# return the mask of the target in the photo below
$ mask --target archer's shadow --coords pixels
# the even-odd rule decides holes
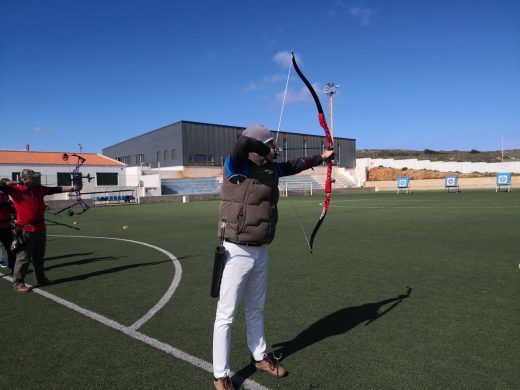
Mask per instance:
[[[364,322],[367,325],[380,318],[398,305],[405,299],[410,297],[412,289],[408,286],[406,293],[395,297],[376,302],[341,309],[317,321],[297,335],[291,340],[278,343],[272,345],[273,348],[278,348],[273,352],[276,356],[280,356],[282,360],[293,354],[302,350],[329,337],[342,334],[347,332]],[[391,306],[384,308],[383,307],[391,303]]]
[[[317,321],[301,332],[291,340],[278,343],[272,345],[273,348],[277,348],[271,354],[281,358],[278,360],[282,361],[289,356],[302,350],[329,337],[346,333],[360,324],[366,321],[366,326],[386,314],[411,295],[412,288],[408,287],[406,293],[395,297],[372,303],[369,303],[358,306],[343,308]],[[233,383],[239,388],[247,378],[255,372],[249,364],[236,372],[232,379]],[[384,306],[391,303],[391,306],[380,311]]]

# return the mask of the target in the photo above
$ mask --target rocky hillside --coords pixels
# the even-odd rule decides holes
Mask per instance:
[[[367,180],[372,181],[385,181],[396,180],[400,177],[409,177],[416,180],[423,179],[442,179],[446,176],[451,175],[456,175],[460,178],[475,177],[484,177],[495,176],[495,173],[477,173],[465,174],[454,172],[443,172],[428,170],[417,170],[405,168],[401,169],[397,169],[384,167],[378,167],[370,169],[367,176]]]
[[[455,150],[449,151],[437,151],[428,149],[420,150],[392,149],[358,149],[356,152],[356,158],[388,158],[401,159],[414,158],[422,160],[441,161],[454,161],[477,162],[492,162],[511,161],[520,161],[520,149],[515,149],[500,151],[480,151],[476,150],[464,151]]]

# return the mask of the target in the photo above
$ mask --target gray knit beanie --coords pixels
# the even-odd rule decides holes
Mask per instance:
[[[273,140],[273,135],[272,137],[271,131],[261,124],[255,123],[246,128],[242,133],[243,136],[247,136],[248,137],[253,138],[264,143],[267,143]]]

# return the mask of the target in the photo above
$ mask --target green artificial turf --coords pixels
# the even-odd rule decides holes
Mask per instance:
[[[498,193],[490,191],[464,191],[460,193],[418,192],[413,194],[375,193],[333,194],[329,212],[315,240],[314,253],[310,254],[301,227],[309,234],[320,215],[322,196],[281,198],[277,238],[270,248],[270,274],[266,312],[266,332],[269,349],[279,354],[290,375],[280,380],[250,372],[242,310],[236,320],[232,341],[232,370],[269,388],[310,389],[516,389],[520,380],[518,361],[520,354],[520,312],[517,301],[520,291],[520,192]],[[182,278],[173,298],[138,331],[211,363],[212,330],[216,300],[209,297],[213,253],[216,242],[218,201],[96,208],[76,217],[48,215],[47,276],[57,282],[44,290],[128,327],[155,305],[172,282],[176,270],[166,255],[151,248],[126,241],[57,237],[53,235],[86,235],[134,240],[158,246],[174,254],[182,266]],[[211,374],[34,293],[16,294],[7,281],[1,281],[2,332],[0,389],[118,388],[123,389],[211,389]]]

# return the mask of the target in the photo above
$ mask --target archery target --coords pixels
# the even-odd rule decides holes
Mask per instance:
[[[398,178],[398,188],[408,188],[409,184],[409,178],[407,177],[400,177],[402,178]]]
[[[511,183],[511,173],[497,173],[496,180],[496,184],[499,185],[510,185]]]
[[[450,176],[445,178],[445,186],[448,187],[453,187],[457,186],[458,178],[457,176]]]

